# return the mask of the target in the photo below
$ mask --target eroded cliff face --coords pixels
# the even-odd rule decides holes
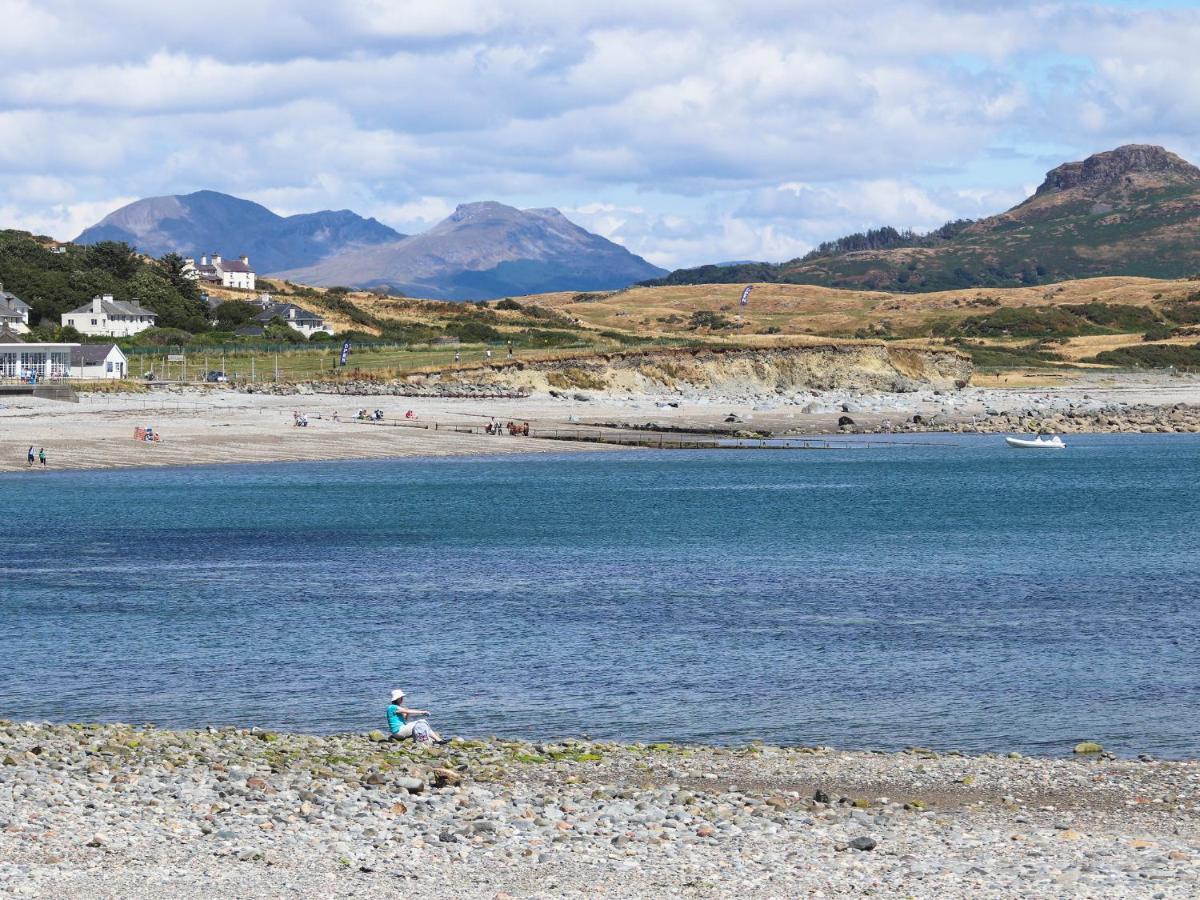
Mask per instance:
[[[504,362],[488,367],[416,377],[426,381],[494,386],[528,391],[585,390],[627,393],[702,392],[721,395],[781,393],[809,390],[909,391],[927,387],[944,389],[965,386],[972,376],[972,364],[968,356],[954,350],[933,348],[923,349],[864,343],[762,348],[668,348],[589,355],[553,360]]]

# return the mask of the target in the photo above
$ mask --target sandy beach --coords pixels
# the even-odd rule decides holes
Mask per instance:
[[[1003,752],[974,756],[916,748],[891,754],[755,745],[728,748],[587,742],[454,741],[444,747],[376,743],[381,733],[322,736],[228,729],[180,732],[124,725],[0,724],[0,892],[29,897],[390,897],[415,894],[426,898],[671,897],[1194,897],[1200,889],[1199,763],[1064,752],[1056,758],[1028,758]]]
[[[1177,430],[1190,430],[1200,401],[1200,377],[1085,374],[1066,379],[1041,379],[1026,387],[1019,378],[982,388],[890,394],[835,392],[717,396],[698,394],[625,395],[596,393],[555,396],[542,393],[519,399],[474,399],[309,393],[285,394],[245,393],[229,389],[159,388],[139,394],[81,393],[79,404],[19,396],[0,397],[0,472],[25,470],[27,448],[46,448],[49,469],[78,469],[284,461],[487,455],[595,450],[602,445],[481,434],[488,419],[531,423],[535,435],[598,426],[767,432],[775,434],[829,434],[839,432],[839,419],[848,414],[856,423],[851,432],[876,433],[882,430],[1015,430],[1027,415],[1032,421],[1070,415],[1055,422],[1062,431],[1153,430],[1140,421],[1104,424],[1131,407],[1165,411],[1178,407],[1189,410]],[[352,421],[358,408],[384,411],[384,427]],[[155,444],[133,440],[136,427],[151,426],[163,439]],[[309,427],[294,427],[293,412],[307,415]],[[911,425],[914,414],[923,417],[924,425]]]

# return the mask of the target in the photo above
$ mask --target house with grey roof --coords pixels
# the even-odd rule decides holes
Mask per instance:
[[[155,326],[158,314],[143,307],[136,301],[116,301],[112,295],[98,295],[88,304],[62,314],[62,325],[73,327],[82,334],[121,337],[132,335]]]
[[[15,295],[5,290],[2,283],[0,283],[0,329],[6,328],[13,332],[20,334],[29,332],[30,328],[29,317],[31,307]]]
[[[255,290],[256,275],[249,265],[249,257],[244,255],[236,260],[225,259],[215,252],[210,259],[203,255],[198,266],[193,258],[186,258],[182,273],[185,277],[195,280],[218,284],[226,288]]]
[[[293,303],[283,302],[268,302],[257,304],[264,307],[255,317],[255,321],[264,327],[277,319],[308,337],[318,332],[334,333],[333,329],[326,325],[322,317]]]
[[[78,378],[117,379],[126,377],[128,370],[128,359],[116,344],[83,344],[72,347],[70,356],[71,376]]]

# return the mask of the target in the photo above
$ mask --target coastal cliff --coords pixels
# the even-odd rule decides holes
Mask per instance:
[[[408,377],[408,384],[432,386],[477,385],[532,392],[576,389],[623,393],[700,392],[721,395],[787,393],[803,390],[913,391],[922,388],[953,388],[968,385],[973,368],[968,356],[950,349],[898,347],[879,343],[830,343],[762,348],[701,347],[641,349],[546,360],[511,360],[478,367]]]

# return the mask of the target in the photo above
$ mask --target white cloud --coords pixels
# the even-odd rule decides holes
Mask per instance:
[[[0,224],[36,223],[68,238],[98,203],[207,187],[246,195],[286,213],[322,207],[351,208],[406,231],[425,227],[463,201],[488,198],[574,209],[581,220],[663,265],[728,258],[783,258],[845,231],[869,226],[930,227],[949,217],[994,212],[1041,177],[1039,154],[1050,145],[1080,156],[1129,140],[1162,140],[1186,155],[1200,152],[1193,124],[1200,109],[1200,79],[1190,57],[1200,35],[1200,12],[1022,0],[990,6],[951,0],[901,0],[895,3],[813,0],[616,0],[564,4],[558,0],[356,0],[212,0],[194,16],[132,0],[83,5],[73,0],[0,0],[5,65],[0,70]],[[1017,151],[1003,161],[990,152],[1011,146]]]

